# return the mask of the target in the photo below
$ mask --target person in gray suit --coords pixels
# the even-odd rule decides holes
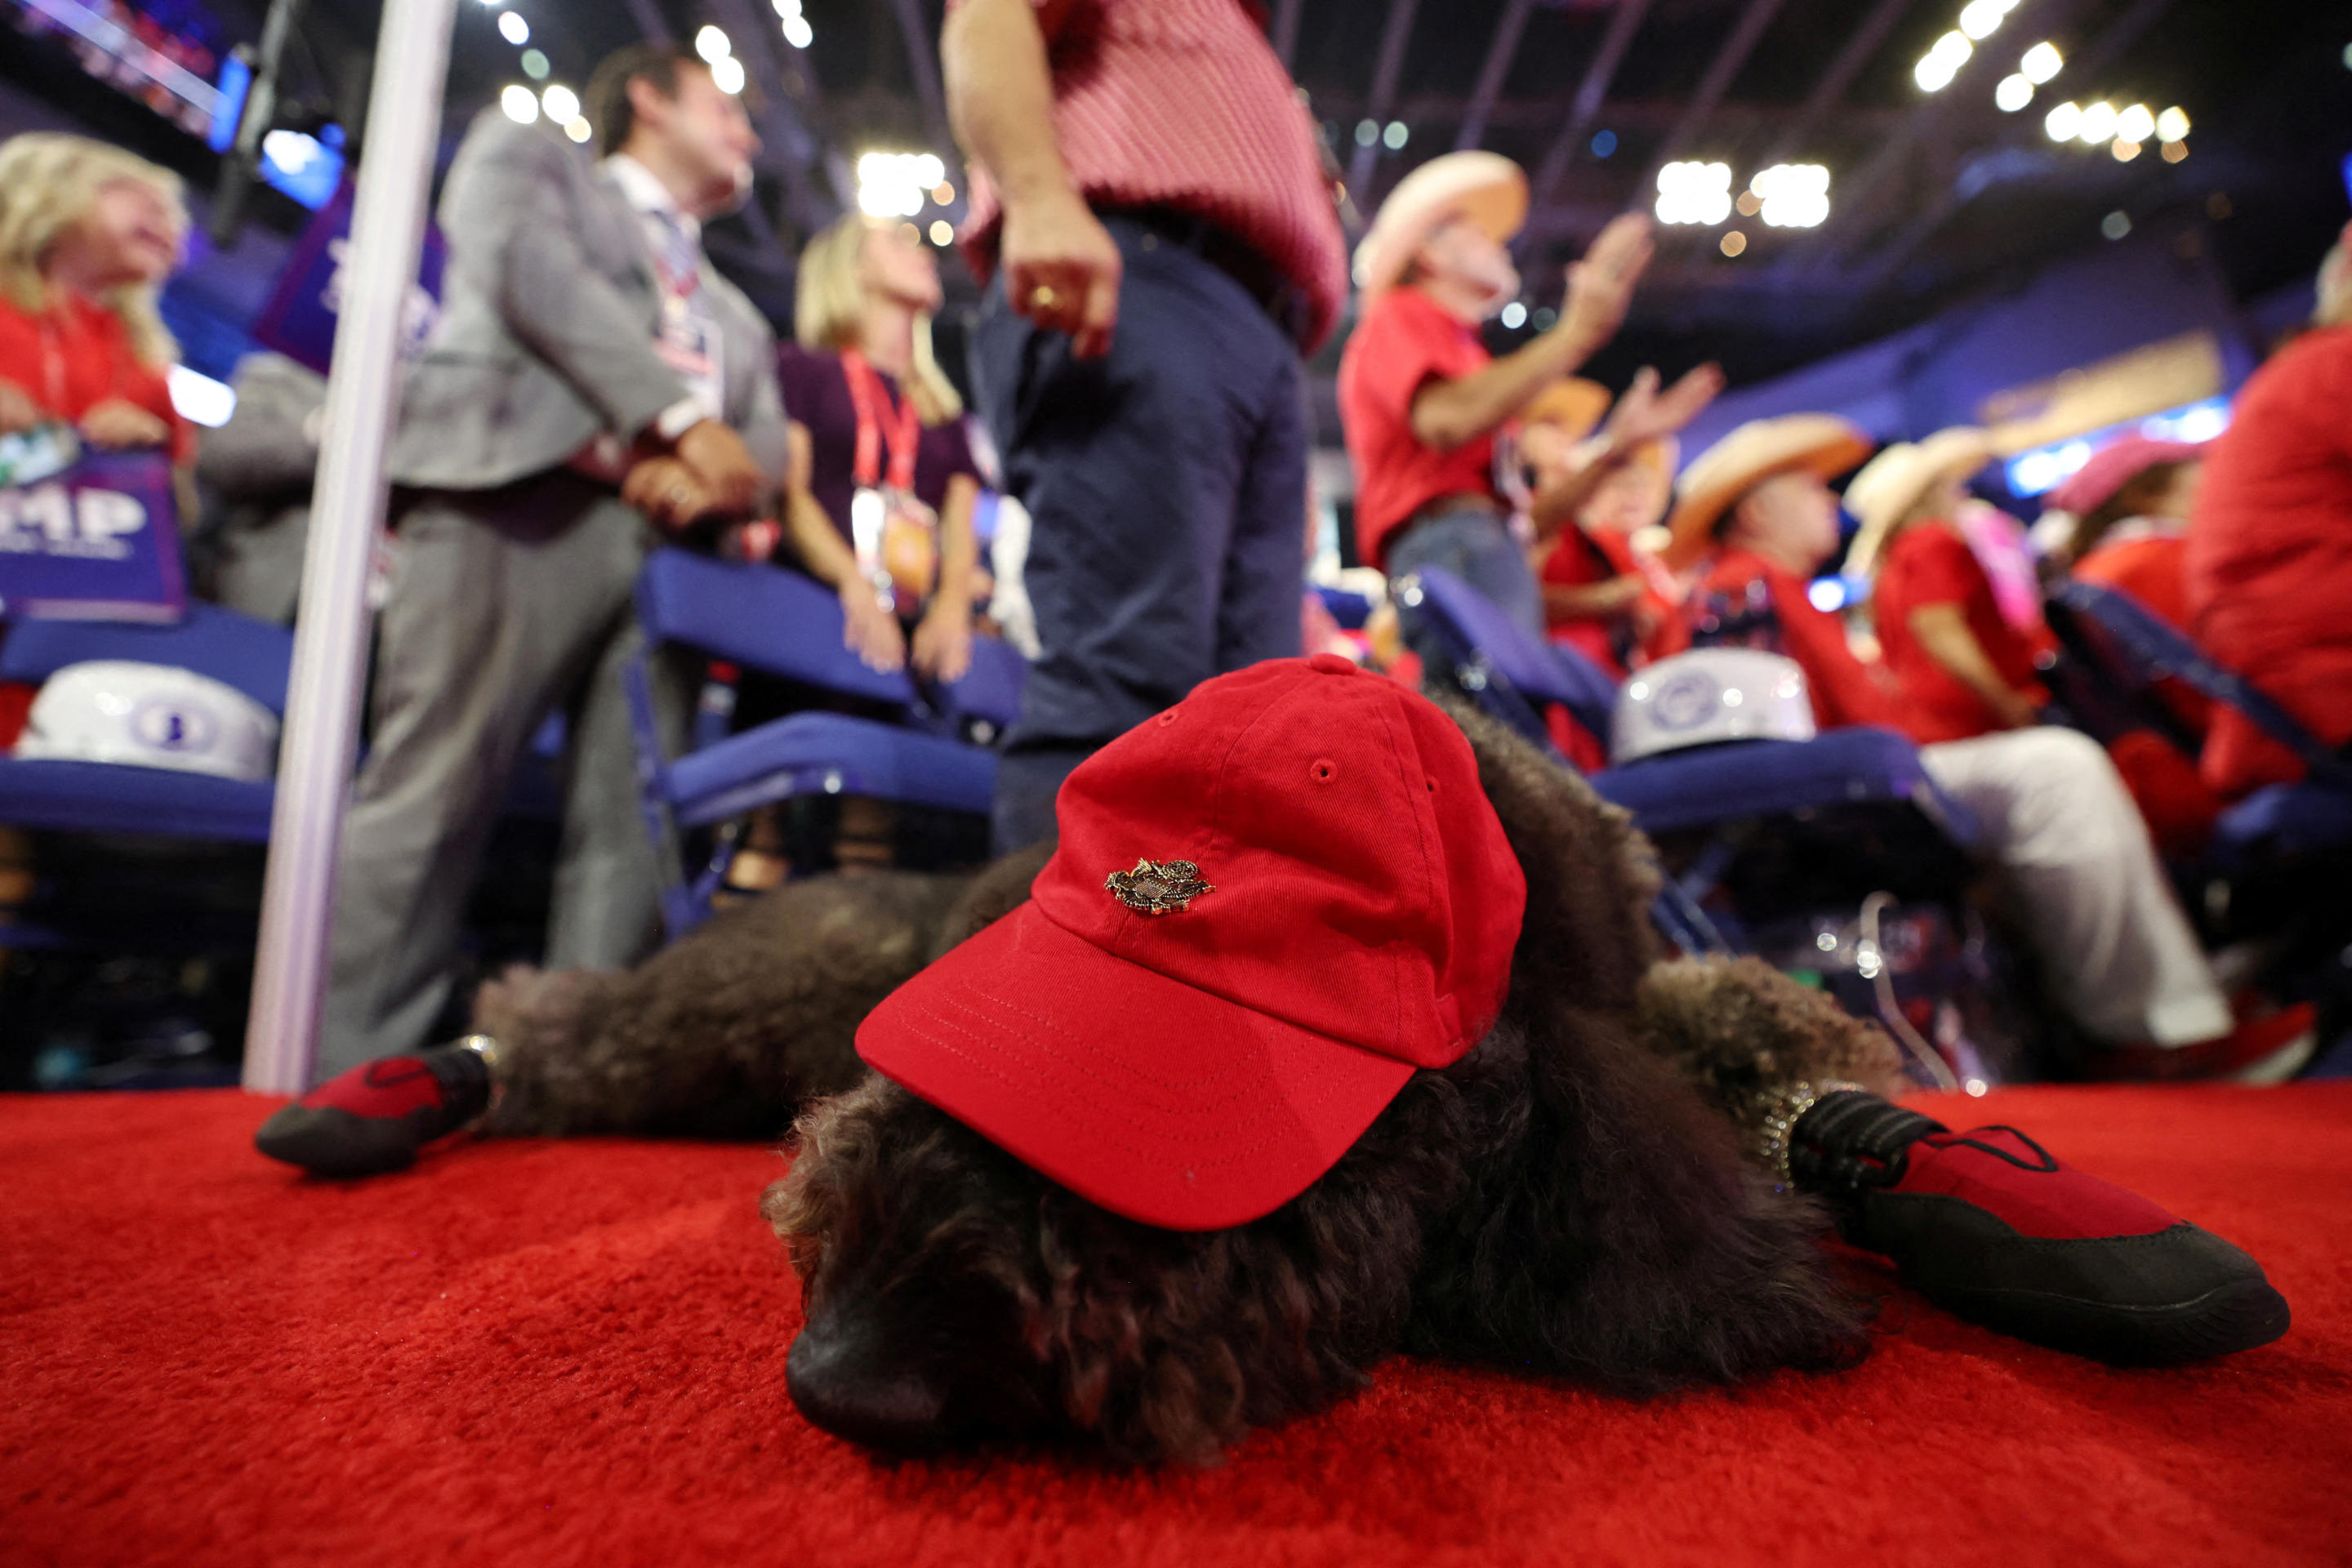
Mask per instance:
[[[784,480],[789,451],[770,326],[701,255],[699,223],[740,204],[757,142],[740,105],[687,49],[639,44],[600,66],[585,95],[604,158],[591,167],[551,125],[518,125],[493,109],[476,120],[452,164],[438,214],[449,247],[441,321],[409,374],[388,467],[396,490],[393,588],[379,622],[372,747],[358,777],[340,867],[320,1077],[422,1045],[450,996],[462,914],[518,758],[551,710],[570,717],[563,831],[544,962],[556,970],[623,968],[646,955],[657,934],[657,868],[636,810],[635,763],[619,671],[640,642],[631,587],[656,530],[751,515]]]
[[[195,464],[196,479],[222,503],[217,523],[205,539],[199,591],[217,604],[261,620],[291,625],[299,595],[327,385],[325,377],[284,354],[265,351],[247,355],[238,365],[233,381],[236,402],[230,419],[203,438]]]

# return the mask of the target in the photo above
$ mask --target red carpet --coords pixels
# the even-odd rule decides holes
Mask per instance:
[[[782,1393],[782,1362],[798,1321],[796,1286],[753,1205],[778,1160],[759,1149],[595,1142],[465,1146],[407,1175],[350,1187],[299,1180],[247,1148],[268,1104],[227,1092],[0,1100],[0,1562],[10,1563],[2303,1563],[2352,1559],[2352,1085],[2267,1090],[2011,1090],[1972,1118],[2019,1122],[2074,1162],[2137,1187],[2253,1250],[2294,1304],[2296,1326],[2282,1342],[2225,1363],[2170,1373],[2117,1373],[1986,1335],[1897,1292],[1885,1310],[1874,1355],[1857,1372],[1640,1406],[1488,1372],[1393,1362],[1368,1394],[1321,1417],[1256,1437],[1218,1469],[1139,1476],[1052,1456],[882,1465],[803,1425]]]

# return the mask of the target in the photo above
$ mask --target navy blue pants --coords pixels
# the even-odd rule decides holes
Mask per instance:
[[[1125,217],[1106,219],[1126,264],[1113,347],[1103,360],[1076,361],[1066,335],[1038,329],[1008,308],[1001,278],[990,287],[969,350],[977,404],[1003,458],[1006,487],[1034,519],[1024,579],[1041,646],[999,775],[993,832],[1000,853],[1037,841],[1053,831],[1053,797],[1062,780],[1090,752],[1182,698],[1203,679],[1299,650],[1308,430],[1298,351],[1252,298],[1224,271]]]

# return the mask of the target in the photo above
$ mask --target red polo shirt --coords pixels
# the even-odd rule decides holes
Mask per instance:
[[[1432,500],[1453,494],[1493,495],[1494,441],[1491,433],[1446,451],[1425,446],[1412,429],[1411,410],[1414,396],[1431,381],[1454,381],[1481,370],[1492,362],[1474,326],[1461,321],[1416,288],[1390,289],[1371,304],[1359,322],[1343,354],[1338,378],[1338,399],[1345,440],[1357,474],[1356,522],[1360,557],[1365,563],[1383,567],[1389,538],[1417,510]]]
[[[1823,730],[1853,725],[1872,725],[1908,731],[1881,670],[1858,659],[1849,646],[1842,621],[1811,603],[1808,581],[1751,552],[1728,549],[1717,558],[1686,604],[1692,616],[1703,615],[1711,602],[1738,605],[1749,600],[1751,584],[1762,584],[1778,625],[1778,651],[1797,661],[1806,677],[1818,726]]]
[[[2257,371],[2239,394],[2231,426],[2210,448],[2186,547],[2187,599],[2194,635],[2215,659],[2252,681],[2326,743],[2340,746],[2352,738],[2352,326],[2308,331]],[[2218,709],[2202,760],[2205,779],[2225,797],[2302,776],[2300,763],[2230,709]]]
[[[1966,542],[1953,528],[1941,523],[1920,523],[1901,531],[1888,546],[1873,591],[1875,624],[1887,668],[1901,694],[1906,729],[1922,743],[1965,739],[2005,728],[1989,703],[1937,661],[1909,626],[1911,613],[1930,605],[1956,605],[1999,675],[2013,690],[2041,695],[2032,644],[2002,616],[1989,577]]]

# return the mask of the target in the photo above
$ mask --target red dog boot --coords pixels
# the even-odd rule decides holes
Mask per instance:
[[[266,1155],[324,1176],[352,1178],[405,1168],[425,1145],[461,1129],[479,1117],[489,1104],[495,1045],[485,1036],[472,1036],[460,1042],[415,1054],[379,1058],[346,1071],[276,1112],[256,1133],[256,1147]]]
[[[1796,1118],[1788,1133],[1789,1169],[1796,1184],[1830,1200],[1850,1241],[1893,1258],[1909,1282],[1937,1305],[1989,1329],[2114,1364],[2165,1364],[2246,1350],[2277,1340],[2290,1325],[2290,1308],[2243,1251],[2132,1193],[2066,1167],[2014,1128],[1989,1127],[1957,1135],[1934,1121],[1861,1090],[1827,1093]]]

